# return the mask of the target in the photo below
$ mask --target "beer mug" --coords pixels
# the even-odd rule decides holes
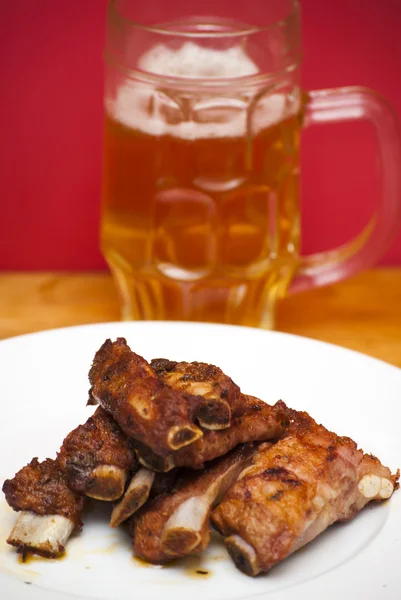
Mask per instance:
[[[376,92],[356,87],[305,92],[300,88],[299,73],[301,55],[300,10],[296,0],[250,0],[239,2],[200,0],[196,2],[113,0],[109,3],[106,52],[104,161],[101,247],[119,289],[123,319],[178,320],[227,323],[273,328],[276,300],[286,294],[338,281],[374,263],[391,243],[400,221],[401,154],[397,120],[388,104]],[[299,145],[302,126],[366,118],[375,127],[382,168],[382,192],[369,225],[359,236],[340,248],[306,257],[300,256]]]

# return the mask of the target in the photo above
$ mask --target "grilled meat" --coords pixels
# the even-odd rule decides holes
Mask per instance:
[[[115,500],[122,496],[128,475],[139,467],[130,441],[108,414],[100,406],[84,425],[80,425],[66,437],[56,460],[48,459],[41,463],[35,458],[12,479],[5,482],[3,488],[7,501],[12,508],[21,512],[7,541],[18,548],[24,555],[29,551],[45,556],[54,557],[64,552],[64,546],[73,530],[80,530],[81,524],[80,518],[85,500],[80,494],[103,500]]]
[[[137,471],[138,465],[137,460],[130,441],[110,415],[99,406],[93,415],[88,419],[84,425],[80,425],[65,438],[57,459],[61,468],[66,473],[68,485],[71,489],[96,499],[112,501],[116,500],[122,496],[129,473]]]
[[[209,543],[209,523],[210,513],[214,505],[219,502],[226,491],[246,466],[250,464],[251,457],[256,448],[249,445],[240,447],[229,454],[213,462],[200,472],[184,470],[180,472],[172,489],[163,493],[157,494],[141,509],[132,517],[133,546],[136,555],[152,563],[162,563],[173,559],[204,550]],[[171,474],[156,476],[162,480]]]
[[[5,481],[2,488],[8,504],[16,511],[31,511],[43,516],[50,514],[63,516],[71,520],[74,524],[75,529],[80,529],[82,525],[80,517],[83,506],[83,498],[69,489],[65,475],[55,460],[50,459],[40,462],[35,457],[29,464],[21,469],[13,478]]]
[[[109,412],[128,436],[150,447],[155,454],[163,456],[190,444],[202,437],[202,430],[194,424],[196,410],[200,403],[204,402],[203,398],[190,395],[173,389],[158,378],[155,372],[143,358],[131,351],[124,338],[118,338],[116,342],[106,341],[96,354],[89,375],[91,386],[90,401],[100,403],[107,412]]]
[[[35,457],[30,463],[19,471],[13,479],[4,481],[3,490],[8,503],[15,511],[21,511],[7,542],[15,547],[25,556],[27,552],[33,552],[48,557],[55,557],[63,554],[65,544],[73,530],[79,531],[82,527],[81,516],[84,505],[84,499],[68,488],[65,474],[60,468],[57,462],[51,459],[40,462]]]
[[[72,532],[80,530],[85,496],[116,502],[110,519],[112,528],[131,518],[134,552],[149,562],[161,563],[204,550],[209,543],[209,519],[225,539],[226,546],[238,568],[250,575],[267,572],[276,564],[312,540],[334,522],[352,519],[368,502],[388,499],[398,486],[399,470],[395,475],[375,457],[363,453],[350,438],[340,437],[317,424],[308,414],[291,410],[281,400],[272,407],[251,396],[243,395],[237,385],[217,367],[197,362],[191,363],[154,359],[151,364],[130,350],[122,337],[113,343],[108,339],[96,354],[89,375],[91,384],[90,403],[100,405],[84,425],[80,425],[66,437],[56,459],[39,462],[36,458],[2,486],[7,502],[20,515],[7,541],[22,553],[33,552],[49,557],[59,556]]]
[[[156,456],[150,449],[143,445],[135,444],[139,460],[144,466],[157,471],[168,471],[175,467],[187,467],[197,469],[202,469],[205,463],[225,454],[240,444],[256,441],[273,440],[280,438],[284,431],[287,415],[282,409],[282,404],[278,403],[273,407],[254,397],[241,395],[241,409],[242,415],[233,418],[230,428],[218,431],[206,431],[203,437],[187,447],[181,449],[165,457]]]
[[[224,429],[230,426],[232,414],[237,414],[242,406],[240,388],[216,366],[199,362],[177,362],[164,359],[153,359],[150,364],[160,378],[173,388],[196,396],[200,396],[205,400],[199,406],[195,414],[197,421],[204,429],[215,430]]]
[[[261,446],[253,459],[253,463],[228,492],[220,505],[213,511],[212,518],[213,525],[225,538],[226,547],[238,568],[251,576],[266,572],[289,555],[312,540],[335,521],[352,519],[370,500],[382,500],[388,498],[398,485],[399,472],[394,475],[374,457],[363,453],[351,439],[337,436],[318,424],[307,414],[287,409],[290,425],[284,438],[272,446]]]

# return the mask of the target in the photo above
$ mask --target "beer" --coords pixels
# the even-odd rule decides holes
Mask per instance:
[[[275,298],[284,291],[296,268],[299,248],[299,200],[298,196],[300,105],[297,90],[272,90],[266,85],[200,89],[169,84],[157,73],[187,68],[185,59],[194,52],[194,44],[186,44],[178,51],[155,49],[146,55],[146,70],[155,73],[152,81],[133,81],[124,83],[106,103],[102,231],[102,247],[104,255],[119,285],[125,319],[156,319],[205,321],[271,327]],[[231,65],[236,74],[253,75],[255,66],[242,50],[237,48],[223,52],[199,49],[195,50],[197,69],[212,69],[226,77]],[[156,60],[164,60],[164,67],[159,67]],[[188,60],[192,70],[195,61]]]

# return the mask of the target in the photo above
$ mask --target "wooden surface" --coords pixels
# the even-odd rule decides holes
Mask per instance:
[[[401,367],[401,268],[387,268],[370,271],[342,283],[291,297],[281,301],[278,310],[277,329],[283,331],[326,341],[360,351]],[[60,274],[56,273],[0,273],[0,338],[57,327],[87,323],[118,320],[119,314],[117,295],[110,276],[103,273]]]

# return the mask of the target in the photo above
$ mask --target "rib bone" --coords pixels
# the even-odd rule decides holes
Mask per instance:
[[[232,535],[225,539],[225,544],[229,554],[237,568],[248,575],[255,576],[260,572],[257,556],[254,548],[246,542],[238,535]]]
[[[168,430],[167,436],[167,440],[170,450],[175,451],[186,446],[193,443],[197,440],[201,438],[203,434],[201,430],[194,425],[176,425],[172,427]]]
[[[131,516],[147,501],[155,477],[155,473],[145,468],[141,468],[133,477],[122,499],[113,509],[110,523],[111,527],[116,527]]]
[[[106,501],[116,501],[123,495],[125,487],[127,475],[127,471],[118,467],[107,465],[101,465],[92,470],[85,492],[86,495],[94,499]]]
[[[206,393],[204,402],[200,404],[196,414],[196,418],[200,426],[208,430],[213,430],[215,431],[225,429],[231,425],[231,409],[227,402],[213,395],[207,395]],[[198,390],[198,395],[203,395],[199,392]]]
[[[228,465],[220,465],[221,473],[216,473],[215,478],[209,487],[206,487],[202,494],[187,499],[171,514],[163,530],[161,541],[161,548],[167,554],[173,557],[187,555],[202,543],[207,538],[206,545],[208,540],[209,519],[212,508],[217,504],[227,490],[234,482],[242,470],[246,466],[244,461]]]
[[[394,485],[392,481],[386,478],[382,478],[379,493],[379,498],[384,500],[390,498],[394,491]]]
[[[378,500],[390,498],[394,490],[394,485],[391,480],[385,477],[380,477],[372,473],[368,473],[363,476],[359,482],[358,489],[364,498],[371,500],[376,499]]]
[[[158,472],[165,473],[171,471],[175,466],[174,458],[176,453],[169,454],[165,457],[160,456],[156,454],[149,448],[142,444],[136,442],[135,445],[136,455],[140,464],[149,469]]]
[[[235,481],[242,469],[249,465],[251,457],[255,449],[252,445],[239,447],[229,454],[215,461],[199,473],[185,471],[180,474],[172,489],[152,498],[133,518],[132,524],[134,549],[136,554],[149,562],[160,563],[198,551],[205,550],[209,540],[209,519],[212,508],[219,501],[230,485]],[[169,476],[160,475],[161,480]]]
[[[30,551],[48,558],[54,558],[59,556],[64,553],[65,549],[64,547],[74,528],[74,523],[68,518],[58,515],[39,515],[30,511],[22,511],[19,514],[16,522],[6,542],[16,547],[23,557]]]

